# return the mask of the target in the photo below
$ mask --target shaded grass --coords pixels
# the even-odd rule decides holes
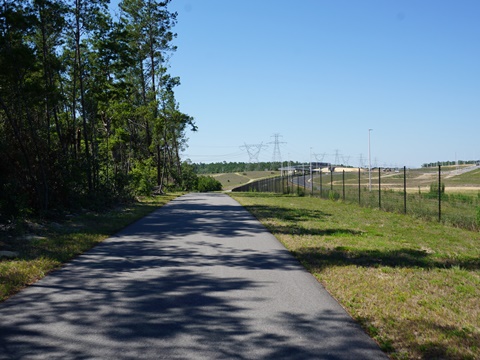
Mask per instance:
[[[256,193],[235,193],[230,194],[257,217],[299,260],[327,289],[382,347],[393,359],[430,359],[434,358],[455,359],[479,359],[480,329],[480,238],[479,233],[427,222],[400,215],[317,198],[275,195]]]
[[[149,198],[143,198],[135,203],[118,207],[107,212],[100,213],[92,212],[87,212],[80,214],[74,214],[66,220],[59,223],[42,221],[33,222],[28,220],[20,231],[10,232],[4,231],[0,233],[0,250],[14,251],[19,254],[16,259],[0,259],[0,301],[4,300],[26,286],[35,282],[63,264],[89,249],[126,226],[145,216],[174,198],[180,194],[175,194]]]

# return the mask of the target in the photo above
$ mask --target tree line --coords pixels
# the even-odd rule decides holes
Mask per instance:
[[[422,164],[421,166],[422,168],[429,167],[436,167],[440,165],[442,166],[446,166],[465,165],[471,165],[480,164],[480,160],[466,160],[468,161],[462,160],[459,160],[455,161],[442,161],[427,163]]]
[[[101,206],[130,198],[136,194],[146,194],[155,189],[161,193],[172,187],[182,188],[186,182],[184,170],[190,171],[188,164],[182,165],[179,154],[186,144],[185,133],[187,129],[196,130],[194,119],[180,110],[173,91],[181,81],[168,73],[169,59],[175,50],[173,29],[177,21],[177,14],[168,10],[169,0],[120,0],[118,7],[119,17],[113,18],[108,8],[109,0],[3,0],[0,6],[0,219],[14,217],[26,212],[41,213],[78,206],[84,207]]]
[[[259,162],[255,163],[237,162],[225,162],[205,163],[192,163],[191,165],[195,173],[200,174],[209,174],[226,173],[230,173],[252,171],[275,171],[279,170],[283,166],[287,166],[287,163],[271,162]],[[303,163],[297,162],[289,162],[289,166],[300,165]]]

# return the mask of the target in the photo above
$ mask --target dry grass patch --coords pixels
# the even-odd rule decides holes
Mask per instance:
[[[480,239],[479,233],[426,222],[406,216],[315,198],[262,194],[236,193],[232,195],[259,219],[308,269],[382,347],[393,359],[480,359]]]

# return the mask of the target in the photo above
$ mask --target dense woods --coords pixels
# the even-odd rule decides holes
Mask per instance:
[[[187,163],[182,166],[179,154],[185,144],[185,130],[196,130],[193,118],[181,112],[173,91],[180,81],[168,73],[169,59],[175,50],[173,29],[176,23],[176,14],[168,10],[169,0],[120,0],[119,5],[119,18],[113,18],[108,8],[108,0],[2,0],[0,7],[0,219],[4,220],[26,213],[46,213],[78,206],[89,208],[103,206],[129,198],[136,194],[148,194],[155,188],[160,193],[171,187],[183,188],[192,172]]]

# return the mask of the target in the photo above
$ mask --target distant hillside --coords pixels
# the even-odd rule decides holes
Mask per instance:
[[[282,165],[280,163],[264,162],[255,163],[235,162],[219,162],[215,163],[207,163],[209,164],[201,163],[193,163],[194,171],[198,174],[208,174],[231,173],[253,172],[256,171],[275,171],[279,169]],[[291,165],[300,165],[300,162],[290,162]]]
[[[220,174],[216,174],[212,175],[217,180],[222,183],[223,190],[230,190],[235,187],[246,184],[252,181],[268,177],[277,176],[280,174],[278,171],[251,171],[247,172],[225,173]]]

